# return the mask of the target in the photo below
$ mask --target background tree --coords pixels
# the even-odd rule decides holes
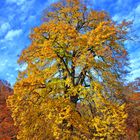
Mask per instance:
[[[10,140],[16,138],[16,128],[14,127],[14,123],[12,118],[11,115],[11,111],[8,109],[6,104],[6,100],[8,97],[9,96],[13,94],[13,90],[6,84],[4,84],[0,79],[0,139],[3,140]]]
[[[122,99],[124,99],[122,100],[126,103],[126,107],[125,109],[128,115],[127,122],[126,120],[127,128],[127,135],[126,139],[129,140],[133,139],[134,140],[139,140],[140,136],[140,108],[140,78],[136,78],[133,82],[129,82],[125,87]]]
[[[19,129],[18,139],[64,139],[115,139],[117,140],[122,138],[125,133],[125,120],[127,116],[124,111],[124,104],[115,97],[115,93],[118,93],[123,86],[123,82],[126,71],[125,67],[127,66],[127,53],[123,44],[126,39],[126,36],[129,23],[125,22],[125,21],[120,24],[113,22],[107,13],[103,11],[99,12],[91,9],[89,9],[78,0],[67,0],[54,4],[53,5],[53,11],[48,11],[45,15],[45,22],[41,25],[33,29],[30,37],[32,42],[30,46],[22,52],[19,61],[20,64],[26,64],[27,66],[25,70],[19,73],[18,79],[14,87],[14,96],[10,97],[8,101],[12,111],[14,120]],[[77,107],[78,102],[83,106],[80,111]]]

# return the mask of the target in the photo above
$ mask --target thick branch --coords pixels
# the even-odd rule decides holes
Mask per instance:
[[[73,60],[72,61],[72,80],[74,86],[75,84],[75,66]],[[74,58],[76,53],[75,52],[74,50],[72,57]]]
[[[57,55],[63,63],[69,75],[72,76],[72,75],[64,59],[62,58],[64,57],[62,57],[57,54]]]

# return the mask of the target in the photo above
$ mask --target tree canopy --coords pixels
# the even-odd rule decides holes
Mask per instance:
[[[126,105],[125,109],[128,115],[126,122],[127,126],[127,132],[126,139],[129,140],[133,139],[135,140],[139,140],[140,138],[140,78],[136,78],[133,82],[129,82],[126,87],[125,85],[124,93],[122,94],[123,98],[122,96],[123,101],[127,104]]]
[[[14,125],[14,122],[11,116],[11,112],[7,106],[6,103],[6,99],[13,94],[13,90],[7,85],[4,84],[2,80],[0,80],[0,139],[3,140],[11,140],[13,137],[13,140],[14,140],[14,139],[16,136],[17,129],[16,128]]]
[[[30,34],[31,42],[30,46],[23,51],[18,62],[27,66],[25,70],[20,72],[16,83],[14,86],[14,95],[9,98],[8,104],[11,108],[14,121],[19,130],[17,138],[20,139],[39,139],[43,140],[50,139],[77,139],[90,140],[106,139],[110,140],[114,139],[118,140],[122,138],[125,134],[126,125],[125,122],[127,115],[124,110],[125,106],[122,101],[117,99],[116,95],[121,93],[125,76],[127,64],[127,52],[124,46],[124,42],[128,39],[126,38],[129,23],[124,21],[119,24],[115,23],[105,11],[96,11],[88,8],[78,0],[65,0],[52,5],[52,11],[45,12],[44,17],[44,22],[39,26],[34,28]]]

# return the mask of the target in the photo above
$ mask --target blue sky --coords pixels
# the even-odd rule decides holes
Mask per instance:
[[[57,0],[0,0],[0,79],[6,80],[12,84],[13,85],[16,79],[18,71],[20,68],[17,63],[18,56],[20,55],[22,50],[30,44],[30,41],[28,37],[32,28],[41,24],[41,17],[44,9],[48,7],[52,3],[56,1]],[[132,27],[132,31],[134,31],[129,35],[133,34],[137,34],[135,35],[140,36],[140,0],[87,0],[83,0],[85,3],[97,10],[103,10],[107,11],[114,20],[119,22],[120,21],[124,19],[129,20],[133,20],[134,22]],[[140,76],[140,40],[137,38],[135,38],[135,41],[129,41],[125,43],[126,46],[129,52],[131,70],[131,74],[128,80],[132,80],[137,77]]]

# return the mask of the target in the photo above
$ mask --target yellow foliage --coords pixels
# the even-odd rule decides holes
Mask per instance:
[[[8,99],[8,104],[12,111],[12,116],[19,131],[17,139],[24,140],[47,140],[45,139],[54,140],[96,140],[100,139],[117,140],[125,135],[125,122],[127,115],[124,111],[125,105],[120,102],[117,98],[113,96],[118,91],[118,87],[122,87],[122,79],[121,79],[124,66],[125,66],[126,54],[124,46],[122,45],[125,39],[126,32],[122,32],[128,25],[116,25],[104,11],[99,12],[87,9],[79,0],[67,0],[63,3],[58,3],[54,4],[55,10],[46,14],[47,21],[38,27],[34,28],[30,36],[32,42],[30,46],[23,51],[19,59],[19,64],[26,64],[27,66],[25,70],[20,72],[16,83],[14,86],[14,95]],[[123,67],[119,67],[120,63]]]

